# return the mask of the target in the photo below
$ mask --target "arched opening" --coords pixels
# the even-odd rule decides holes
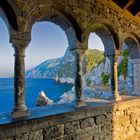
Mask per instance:
[[[86,56],[87,54],[87,58],[84,59],[85,62],[86,60],[86,73],[90,72],[92,68],[94,68],[103,60],[104,50],[104,46],[102,42],[102,41],[98,35],[95,34],[97,33],[91,33],[88,40],[88,48]]]
[[[67,23],[60,17],[56,17],[55,19],[48,20],[48,19],[38,22],[35,23],[32,29],[32,37],[31,42],[29,46],[26,51],[26,85],[26,103],[29,109],[30,108],[36,108],[36,105],[42,106],[45,105],[49,105],[59,103],[61,103],[62,99],[61,101],[61,95],[71,89],[74,79],[74,72],[73,68],[74,62],[74,57],[71,52],[70,50],[74,48],[75,46],[75,34],[73,31],[72,27]],[[39,94],[42,90],[50,101],[43,103],[41,95],[38,99]]]
[[[18,30],[17,19],[16,21],[16,16],[15,12],[11,6],[8,1],[2,0],[0,2],[0,16],[2,17],[6,24],[9,29],[10,27],[11,26],[16,32]]]
[[[133,38],[129,37],[124,41],[123,46],[123,51],[119,61],[120,61],[118,67],[118,75],[119,77],[120,85],[124,85],[119,87],[121,87],[120,92],[131,95],[140,95],[140,80],[138,75],[140,74],[139,72],[140,58],[140,52],[138,43],[133,39]]]
[[[8,112],[12,110],[13,108],[14,100],[13,102],[14,96],[14,91],[13,80],[14,74],[13,69],[14,71],[13,57],[14,51],[10,43],[9,42],[9,33],[5,23],[2,19],[1,17],[0,19],[0,35],[1,33],[0,40],[0,51],[0,65],[1,69],[0,76],[0,108],[0,113],[4,112]],[[6,19],[6,16],[5,17]]]
[[[83,92],[85,99],[96,98],[100,98],[107,99],[112,98],[111,78],[113,74],[111,70],[112,68],[112,62],[113,56],[115,52],[115,44],[113,39],[110,33],[109,33],[104,29],[100,28],[91,33],[90,33],[88,41],[88,49],[89,53],[91,50],[91,53],[88,57],[88,52],[86,58],[87,63],[86,67],[88,67],[88,62],[89,63],[90,63],[90,70],[86,73],[85,74],[83,79],[84,83],[84,90]]]

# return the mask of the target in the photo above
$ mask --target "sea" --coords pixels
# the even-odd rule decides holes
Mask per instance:
[[[65,83],[61,84],[57,84],[53,79],[34,79],[30,78],[25,80],[25,101],[28,108],[28,109],[37,108],[36,103],[37,98],[40,91],[44,91],[47,97],[56,102],[60,99],[60,96],[64,93],[68,91],[72,88],[72,85],[70,84]],[[6,112],[11,112],[14,106],[14,79],[12,78],[0,78],[0,114]]]

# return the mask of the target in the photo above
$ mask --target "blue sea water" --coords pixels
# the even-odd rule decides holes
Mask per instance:
[[[25,98],[26,104],[28,108],[36,108],[36,102],[39,92],[42,90],[47,94],[45,95],[54,101],[58,101],[60,96],[65,92],[66,92],[72,88],[72,85],[64,83],[65,84],[57,84],[51,79],[26,79],[25,94]],[[8,112],[12,110],[14,106],[14,84],[13,86],[14,80],[11,78],[0,78],[0,113],[4,112]]]

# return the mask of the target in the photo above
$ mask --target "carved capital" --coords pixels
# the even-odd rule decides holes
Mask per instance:
[[[85,40],[85,42],[80,42],[76,40],[75,41],[74,45],[75,46],[71,47],[71,51],[78,50],[83,50],[83,51],[88,49],[88,44]]]
[[[19,32],[13,31],[12,34],[11,38],[12,40],[12,44],[13,48],[15,48],[19,50],[21,50],[24,49],[22,50],[26,49],[30,42],[31,38],[31,37],[30,33],[26,32]]]
[[[116,51],[114,52],[116,53],[109,55],[104,55],[110,59],[111,64],[117,65],[119,56],[120,56],[120,52]]]
[[[20,38],[22,40],[29,41],[30,43],[31,38],[31,34],[28,32],[23,32],[17,31],[19,32],[15,31],[12,31],[12,37],[11,35],[12,39],[19,39]]]

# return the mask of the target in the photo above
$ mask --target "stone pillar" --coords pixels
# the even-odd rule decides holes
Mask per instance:
[[[131,60],[133,64],[133,91],[132,95],[136,95],[140,96],[140,59],[135,59]]]
[[[25,104],[25,96],[24,98],[25,94],[25,64],[24,60],[25,56],[25,50],[29,43],[29,41],[23,40],[22,35],[18,35],[20,36],[16,36],[16,38],[12,40],[12,44],[15,51],[15,55],[14,53],[15,58],[14,73],[14,100],[15,98],[14,108],[12,113],[12,117],[15,118],[24,117],[28,116],[28,112],[27,108]]]
[[[75,87],[76,101],[76,105],[77,107],[84,106],[86,105],[83,100],[82,97],[82,90],[83,86],[82,75],[82,67],[83,57],[86,51],[84,50],[79,49],[75,49],[75,55],[76,69],[75,83]]]
[[[121,97],[119,96],[118,89],[118,67],[117,69],[118,63],[118,54],[116,53],[113,55],[108,56],[108,57],[110,61],[110,76],[111,82],[110,80],[111,84],[111,87],[112,99],[116,101],[121,100]]]

